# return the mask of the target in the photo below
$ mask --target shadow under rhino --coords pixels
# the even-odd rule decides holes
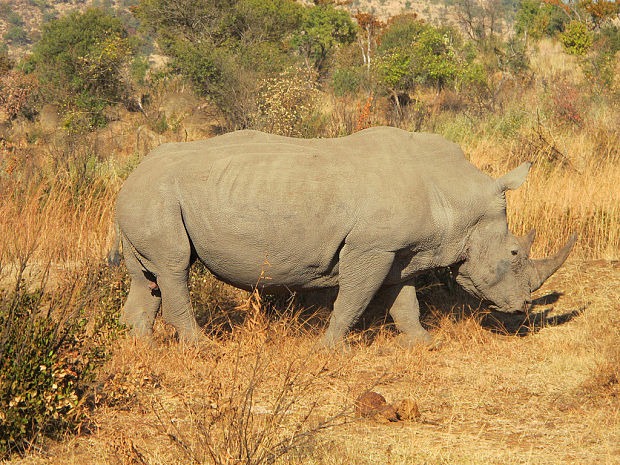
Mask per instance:
[[[586,306],[558,315],[551,315],[553,308],[539,309],[557,303],[564,294],[559,292],[553,292],[537,298],[532,301],[528,312],[507,313],[494,310],[491,304],[470,295],[458,286],[448,270],[436,270],[416,278],[416,285],[420,289],[419,298],[422,325],[429,330],[440,326],[442,318],[448,316],[457,322],[477,316],[481,327],[496,334],[511,335],[523,337],[535,334],[544,328],[566,324],[584,312]],[[359,332],[364,332],[365,338],[370,345],[381,329],[390,328],[396,334],[395,324],[387,312],[396,296],[382,289],[373,299],[353,330]],[[294,306],[302,308],[300,315],[302,320],[315,330],[320,331],[327,325],[325,315],[331,312],[338,289],[329,289],[290,297]]]

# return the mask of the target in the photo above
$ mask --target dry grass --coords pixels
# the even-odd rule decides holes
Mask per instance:
[[[316,350],[317,329],[308,328],[294,311],[278,317],[252,317],[220,337],[210,339],[196,348],[184,348],[175,343],[168,328],[158,326],[153,346],[126,338],[115,348],[114,355],[101,374],[97,405],[92,412],[93,432],[49,447],[49,457],[31,455],[22,463],[111,464],[260,463],[236,459],[240,437],[246,437],[264,453],[302,433],[313,432],[291,446],[275,463],[345,464],[354,463],[472,464],[477,463],[617,463],[620,419],[618,372],[620,278],[616,264],[585,264],[573,260],[551,279],[541,291],[536,319],[511,322],[522,329],[521,336],[499,331],[498,315],[463,311],[463,300],[453,299],[453,311],[427,311],[426,321],[444,342],[440,351],[397,349],[389,328],[375,326],[351,336],[352,349],[344,355]],[[383,394],[391,402],[412,396],[421,407],[423,420],[382,425],[352,417],[352,404],[358,394],[370,388]],[[441,294],[431,290],[423,294],[423,306],[432,308]],[[550,291],[565,292],[551,309],[545,303],[558,297]]]

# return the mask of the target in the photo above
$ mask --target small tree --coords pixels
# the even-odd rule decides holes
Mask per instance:
[[[593,40],[592,34],[590,34],[585,24],[577,21],[571,21],[565,31],[560,36],[560,40],[569,54],[584,55],[588,50],[592,44]]]
[[[298,49],[305,62],[308,69],[313,68],[322,74],[327,59],[338,45],[350,43],[355,39],[355,27],[346,11],[336,8],[330,3],[323,3],[304,9],[300,30],[293,35],[292,44]]]
[[[33,54],[26,63],[25,68],[35,73],[51,95],[47,97],[62,104],[66,111],[67,122],[72,129],[90,129],[105,124],[103,109],[109,104],[125,101],[129,85],[124,77],[124,69],[131,52],[126,32],[119,20],[96,8],[89,8],[84,13],[74,12],[44,26],[40,41],[34,47]]]
[[[515,29],[518,34],[538,39],[544,36],[553,36],[564,30],[566,24],[571,20],[570,10],[565,4],[555,4],[542,2],[541,0],[522,0],[519,11],[517,13],[515,23]]]
[[[368,70],[370,70],[373,48],[377,49],[377,39],[386,24],[380,21],[377,17],[372,14],[366,13],[357,13],[354,17],[356,20],[361,31],[358,35],[358,43],[362,52],[363,60]]]

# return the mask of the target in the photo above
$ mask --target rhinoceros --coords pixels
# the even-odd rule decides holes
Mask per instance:
[[[500,312],[520,312],[530,301],[530,295],[565,261],[576,240],[575,234],[555,256],[540,260],[528,259],[534,232],[522,237],[513,236],[507,226],[505,191],[521,186],[531,166],[527,162],[495,180],[471,165],[459,147],[438,135],[411,132],[389,127],[374,127],[345,137],[328,139],[295,139],[246,129],[201,141],[163,144],[149,153],[123,184],[116,201],[116,222],[131,283],[122,318],[138,336],[149,335],[160,304],[164,320],[175,327],[181,340],[194,341],[199,335],[187,288],[189,267],[198,258],[218,279],[243,289],[258,287],[266,292],[293,291],[338,287],[338,293],[323,342],[329,348],[339,344],[380,288],[391,294],[389,311],[406,345],[431,344],[432,338],[419,322],[419,306],[412,278],[423,271],[453,265],[457,282],[472,294],[492,302]],[[118,240],[109,257],[118,260]]]

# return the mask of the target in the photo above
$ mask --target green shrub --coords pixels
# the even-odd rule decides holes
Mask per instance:
[[[32,55],[25,65],[25,69],[35,73],[48,91],[47,99],[63,104],[66,111],[65,126],[76,131],[89,130],[105,124],[103,110],[107,105],[124,101],[128,91],[128,84],[124,78],[124,72],[131,50],[125,29],[119,20],[96,8],[90,8],[83,12],[73,12],[59,19],[44,25],[41,39],[35,44]]]
[[[13,292],[0,292],[0,396],[0,459],[5,459],[16,453],[22,453],[44,438],[58,438],[65,433],[77,431],[86,421],[85,394],[98,366],[107,358],[109,342],[115,338],[123,328],[117,322],[119,301],[127,295],[125,282],[99,269],[79,275],[74,284],[51,294],[40,289],[29,291],[20,285]],[[84,309],[96,307],[99,312],[94,318],[88,318]],[[84,284],[77,284],[77,279],[84,280]]]
[[[4,36],[4,40],[16,44],[26,44],[28,41],[28,35],[21,25],[11,25],[5,33]]]
[[[576,55],[584,55],[589,49],[592,44],[593,40],[592,34],[588,31],[587,27],[584,23],[577,21],[571,21],[564,32],[559,36],[560,40],[568,53]]]
[[[11,24],[21,26],[25,25],[24,24],[22,16],[15,12],[11,12],[8,16],[7,21]]]
[[[442,27],[436,27],[418,20],[415,15],[402,15],[392,19],[382,34],[374,67],[379,83],[391,93],[413,91],[416,86],[441,88],[453,85],[457,82],[461,73],[471,62],[473,57],[467,48],[463,46],[460,35],[453,29]]]
[[[564,31],[566,24],[569,20],[569,16],[562,9],[566,7],[561,4],[555,5],[537,0],[522,0],[515,21],[515,30],[520,35],[526,34],[530,37],[538,39],[544,36],[552,37]]]
[[[607,92],[612,91],[617,93],[619,89],[616,84],[618,77],[616,71],[617,53],[620,49],[620,29],[616,26],[602,28],[600,34],[596,35],[587,55],[581,60],[581,66],[587,78],[587,82],[596,88],[596,93],[603,91]]]
[[[355,95],[359,89],[362,81],[361,70],[356,67],[349,67],[351,68],[338,69],[334,70],[332,77],[332,85],[336,96],[341,97],[348,95]]]
[[[293,36],[292,43],[299,51],[307,63],[312,65],[320,74],[323,70],[327,59],[338,45],[350,43],[356,38],[356,29],[349,14],[343,10],[336,8],[330,4],[326,3],[310,7],[306,7],[303,11],[301,27]]]

